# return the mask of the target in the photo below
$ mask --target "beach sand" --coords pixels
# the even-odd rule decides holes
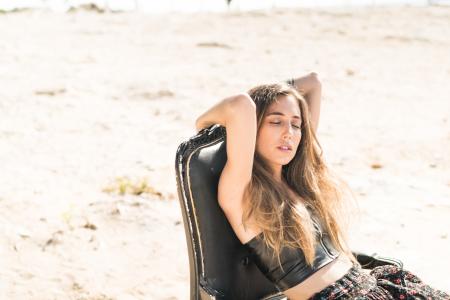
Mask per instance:
[[[450,249],[450,59],[450,7],[412,7],[320,10],[302,9],[213,14],[173,14],[151,15],[125,13],[105,14],[82,10],[66,14],[54,14],[43,11],[28,11],[0,15],[0,156],[2,168],[0,181],[0,299],[189,299],[189,270],[184,228],[178,201],[174,171],[175,151],[180,143],[195,133],[194,120],[207,108],[224,97],[247,90],[256,84],[275,82],[314,71],[319,74],[323,85],[322,111],[318,134],[327,162],[349,185],[355,193],[361,212],[350,232],[352,249],[402,259],[406,268],[434,287],[449,291]]]

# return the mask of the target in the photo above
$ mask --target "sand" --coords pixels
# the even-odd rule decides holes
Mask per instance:
[[[158,15],[98,13],[82,10],[66,14],[54,14],[43,11],[28,11],[0,15],[0,156],[2,168],[0,177],[0,299],[187,299],[189,290],[188,259],[182,219],[177,196],[174,169],[175,152],[178,144],[195,133],[194,120],[208,107],[226,96],[248,90],[252,85],[277,81],[316,71],[323,83],[322,113],[318,133],[327,162],[353,189],[361,210],[361,217],[355,219],[350,242],[353,249],[399,258],[412,271],[432,286],[449,291],[450,247],[450,101],[450,8],[440,7],[414,8],[394,8],[315,10],[305,9],[213,14],[166,14]]]

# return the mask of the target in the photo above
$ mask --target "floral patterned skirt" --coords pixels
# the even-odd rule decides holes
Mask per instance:
[[[400,299],[405,300],[421,299],[432,300],[437,299],[441,300],[445,299],[450,300],[450,296],[446,293],[432,288],[424,283],[414,274],[399,267],[390,265],[380,266],[376,267],[370,271],[370,274],[364,272],[359,265],[354,265],[346,275],[310,298],[310,300],[343,299],[368,300]]]

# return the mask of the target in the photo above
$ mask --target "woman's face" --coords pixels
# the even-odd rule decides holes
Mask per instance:
[[[277,101],[271,104],[265,113],[258,134],[256,144],[256,150],[270,165],[274,171],[281,171],[281,167],[289,163],[294,157],[301,139],[301,122],[302,122],[299,104],[297,99],[290,95],[286,96],[280,96]]]

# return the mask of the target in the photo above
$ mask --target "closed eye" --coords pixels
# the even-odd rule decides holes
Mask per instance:
[[[271,124],[277,125],[281,124],[281,122],[268,122]],[[293,127],[297,129],[301,129],[301,126],[296,125],[292,125]]]

